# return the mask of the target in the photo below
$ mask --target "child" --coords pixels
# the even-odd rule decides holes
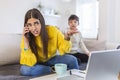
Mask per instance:
[[[88,61],[88,57],[90,53],[89,51],[86,47],[82,39],[82,36],[80,32],[77,27],[78,27],[79,23],[79,18],[75,15],[71,15],[68,19],[68,21],[69,29],[64,32],[66,33],[68,33],[64,35],[70,38],[68,39],[70,39],[72,43],[72,47],[70,53],[71,54],[76,57],[77,57],[78,61],[81,62],[79,61],[83,62],[87,62]]]

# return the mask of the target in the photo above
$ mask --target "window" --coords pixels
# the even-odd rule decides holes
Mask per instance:
[[[78,0],[77,3],[78,1],[77,5],[78,3],[76,12],[79,18],[80,18],[80,22],[79,29],[81,31],[83,38],[92,38],[93,40],[93,38],[96,39],[97,39],[98,35],[98,22],[99,18],[98,20],[99,8],[99,4],[97,0],[90,0],[92,1],[84,0]]]

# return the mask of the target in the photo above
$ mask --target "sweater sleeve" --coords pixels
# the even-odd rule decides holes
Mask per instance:
[[[35,65],[37,61],[36,59],[36,55],[35,57],[34,53],[32,53],[32,51],[30,49],[24,50],[24,38],[22,36],[21,46],[20,44],[21,50],[20,63],[20,64],[24,65],[31,66]]]
[[[62,32],[58,31],[57,36],[57,44],[60,55],[64,55],[64,54],[69,52],[71,48],[72,44],[71,46],[71,41],[65,40],[64,35],[63,36]]]

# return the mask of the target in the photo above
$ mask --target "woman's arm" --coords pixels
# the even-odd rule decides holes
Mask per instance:
[[[62,55],[70,51],[71,47],[71,43],[69,35],[67,34],[68,33],[64,34],[60,31],[58,31],[57,34],[57,38],[58,42],[57,40],[58,49],[60,53],[60,55]]]
[[[31,66],[35,65],[37,61],[36,57],[32,52],[29,47],[29,43],[27,37],[24,35],[29,32],[27,27],[24,27],[22,36],[21,45],[20,44],[21,50],[20,63],[20,64],[25,65]]]

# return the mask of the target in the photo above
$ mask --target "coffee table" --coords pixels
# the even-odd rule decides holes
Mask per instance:
[[[31,80],[57,80],[58,77],[56,73],[52,74],[51,74],[39,77],[30,79]],[[69,76],[70,75],[70,71],[67,71],[66,76]],[[119,80],[120,80],[120,74],[119,72],[118,79]]]
[[[51,74],[39,77],[30,79],[31,80],[57,80],[58,77],[61,77],[59,76],[55,73],[54,73],[52,74]],[[65,76],[69,76],[70,75],[70,71],[68,70]]]

